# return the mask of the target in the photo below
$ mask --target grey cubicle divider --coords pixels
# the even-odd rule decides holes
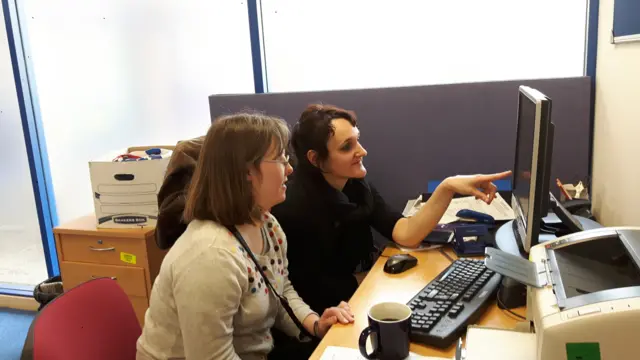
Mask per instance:
[[[357,113],[362,143],[369,153],[364,163],[368,170],[368,177],[378,188],[391,205],[401,211],[408,199],[426,191],[428,181],[442,179],[450,175],[495,172],[513,168],[517,113],[518,85],[526,85],[536,88],[553,99],[552,118],[556,126],[552,170],[553,185],[557,176],[566,183],[588,178],[590,130],[590,79],[586,77],[571,78],[452,84],[425,86],[312,92],[229,95],[213,95],[208,98],[212,120],[221,115],[246,110],[252,110],[282,117],[290,124],[294,124],[301,112],[308,104],[318,102],[327,103],[353,110]]]

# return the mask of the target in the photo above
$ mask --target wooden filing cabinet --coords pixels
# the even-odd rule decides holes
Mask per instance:
[[[95,215],[83,217],[62,225],[54,229],[58,257],[64,290],[67,291],[81,283],[99,277],[110,277],[117,281],[131,301],[141,326],[144,324],[144,315],[148,307],[150,294],[152,285],[158,273],[166,251],[158,248],[155,242],[154,227],[149,227],[134,229],[97,229]]]

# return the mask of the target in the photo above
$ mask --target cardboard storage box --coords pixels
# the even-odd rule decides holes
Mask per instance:
[[[157,221],[158,209],[157,196],[161,187],[169,161],[169,157],[151,160],[117,162],[113,161],[118,155],[155,148],[173,150],[176,146],[136,146],[109,155],[101,159],[89,162],[90,175],[96,219],[98,228],[133,228],[155,226]]]

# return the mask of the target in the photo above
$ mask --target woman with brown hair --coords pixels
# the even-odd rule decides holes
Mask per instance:
[[[419,212],[410,218],[406,218],[386,204],[382,196],[366,178],[367,171],[362,160],[368,153],[359,140],[360,134],[355,113],[335,106],[318,104],[309,106],[302,114],[293,129],[291,142],[297,164],[288,188],[286,201],[273,209],[273,213],[281,224],[289,240],[289,266],[291,273],[291,280],[298,292],[315,311],[321,311],[337,300],[351,298],[358,285],[354,273],[359,266],[366,268],[371,265],[371,254],[374,253],[372,227],[388,239],[406,247],[416,247],[431,232],[443,215],[455,194],[472,195],[489,203],[495,198],[496,186],[491,182],[511,176],[510,170],[499,174],[449,177],[442,182]]]
[[[237,114],[217,119],[211,126],[204,140],[196,168],[188,190],[184,214],[187,229],[178,239],[165,257],[159,274],[154,283],[143,331],[137,345],[139,359],[265,359],[273,347],[272,326],[291,336],[310,335],[321,338],[336,321],[348,323],[354,320],[346,302],[327,309],[319,316],[297,295],[288,278],[287,243],[285,235],[277,221],[269,212],[271,208],[285,200],[287,176],[293,171],[284,150],[288,142],[288,130],[283,120],[256,114]]]

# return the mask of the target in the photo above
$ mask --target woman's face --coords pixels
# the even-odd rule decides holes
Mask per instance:
[[[263,210],[268,211],[274,206],[283,202],[286,197],[286,185],[287,177],[291,174],[293,170],[284,152],[276,154],[273,146],[272,149],[264,158],[259,166],[259,172],[254,169],[250,169],[249,174],[249,179],[252,183],[256,202]]]
[[[367,171],[363,164],[363,158],[368,154],[359,142],[360,132],[357,127],[352,126],[348,120],[340,118],[332,120],[332,124],[334,128],[334,134],[329,139],[327,143],[328,153],[328,157],[323,165],[324,171],[335,177],[342,178],[365,178]]]

